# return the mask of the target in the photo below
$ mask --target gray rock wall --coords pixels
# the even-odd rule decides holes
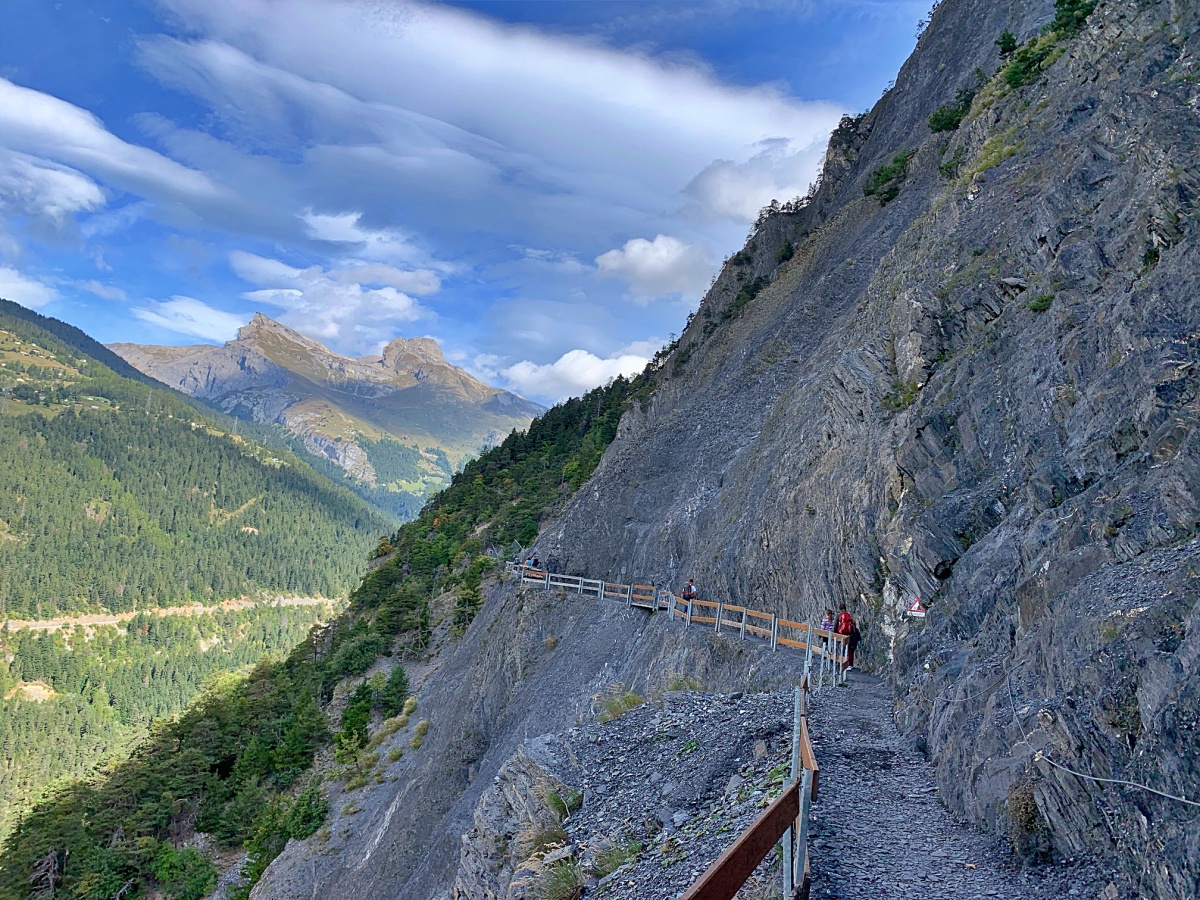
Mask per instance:
[[[598,699],[622,686],[646,697],[661,695],[679,675],[717,691],[759,690],[790,685],[803,663],[800,654],[772,652],[760,642],[743,642],[614,603],[499,585],[489,589],[484,607],[461,638],[442,649],[417,692],[420,704],[409,727],[378,748],[384,761],[392,747],[403,749],[403,758],[380,767],[381,780],[348,792],[337,779],[327,783],[331,813],[326,832],[302,842],[293,841],[268,869],[252,894],[253,900],[289,900],[300,897],[337,897],[343,900],[373,900],[383,897],[423,900],[451,896],[463,838],[476,822],[476,807],[484,791],[524,741],[594,719]],[[417,719],[430,721],[422,746],[414,751],[409,744]]]
[[[1061,45],[1042,77],[1013,91],[992,80],[958,131],[931,136],[925,120],[980,68],[989,75],[999,64],[994,41],[1006,28],[1025,38],[1053,16],[1052,3],[946,1],[888,95],[831,150],[828,174],[810,207],[769,222],[750,243],[752,265],[728,264],[666,365],[666,382],[645,407],[631,413],[592,481],[538,540],[538,553],[564,572],[638,571],[675,583],[693,575],[708,599],[733,599],[803,619],[844,601],[864,624],[866,659],[894,681],[899,722],[938,763],[943,792],[956,811],[1027,846],[1069,856],[1091,851],[1120,856],[1143,895],[1182,898],[1200,893],[1200,834],[1193,807],[1149,793],[1080,779],[1050,762],[1200,800],[1200,757],[1193,745],[1197,715],[1195,544],[1200,515],[1196,421],[1200,275],[1196,214],[1200,185],[1200,10],[1193,2],[1101,2],[1081,35]],[[886,206],[861,192],[868,175],[903,150],[913,152],[899,195]],[[737,316],[724,317],[740,285],[766,270],[773,279]],[[774,248],[790,226],[796,255],[776,267]],[[927,620],[908,619],[902,611],[918,595],[931,608]],[[1038,812],[1021,817],[1016,796],[1031,788]]]

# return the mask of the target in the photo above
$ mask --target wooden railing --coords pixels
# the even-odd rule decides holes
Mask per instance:
[[[837,680],[846,663],[847,636],[738,605],[695,599],[689,601],[667,589],[644,583],[623,584],[560,574],[510,563],[507,570],[519,575],[523,583],[624,603],[628,606],[666,613],[672,618],[681,618],[688,625],[711,625],[716,632],[735,631],[743,638],[749,636],[769,640],[773,651],[783,647],[806,652],[806,676],[813,667],[811,684],[817,689]]]
[[[787,900],[806,895],[810,873],[808,861],[807,840],[811,803],[817,799],[819,768],[808,730],[806,683],[795,688],[795,702],[791,778],[785,789],[763,812],[681,896],[679,900],[731,900],[777,843],[783,841],[782,898]]]
[[[781,647],[805,651],[802,679],[795,691],[791,778],[786,788],[682,895],[679,900],[731,900],[777,842],[783,841],[783,900],[805,895],[809,876],[807,842],[810,807],[817,797],[819,769],[808,728],[808,692],[841,678],[846,660],[847,636],[738,605],[694,599],[690,602],[666,589],[646,584],[621,584],[558,574],[510,563],[508,568],[525,583],[607,599],[683,619],[686,625],[712,625],[715,631],[734,630],[741,635],[769,639],[773,652]]]

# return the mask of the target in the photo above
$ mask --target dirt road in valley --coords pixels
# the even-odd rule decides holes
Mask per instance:
[[[269,600],[233,599],[210,605],[199,604],[147,609],[115,613],[88,614],[32,620],[9,619],[4,621],[2,630],[14,631],[23,629],[28,630],[51,631],[78,626],[89,628],[119,625],[139,614],[156,614],[160,616],[194,616],[226,611],[241,611],[263,606],[284,607],[307,606],[334,606],[337,601],[319,597],[280,597]]]

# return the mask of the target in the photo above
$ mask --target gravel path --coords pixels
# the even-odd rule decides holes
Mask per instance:
[[[853,672],[848,689],[827,690],[817,699],[811,720],[816,752],[821,769],[820,796],[814,807],[811,862],[813,898],[920,898],[927,900],[970,898],[1016,898],[1036,900],[1064,897],[1118,897],[1097,865],[1022,867],[1003,841],[976,831],[954,819],[940,803],[931,767],[917,752],[903,747],[892,718],[890,690],[876,678]]]

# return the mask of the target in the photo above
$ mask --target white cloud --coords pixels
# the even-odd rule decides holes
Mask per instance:
[[[245,321],[243,317],[216,309],[195,298],[174,295],[169,301],[149,301],[147,306],[133,308],[132,313],[140,320],[178,333],[198,337],[209,341],[220,342],[231,340]]]
[[[28,308],[37,308],[45,305],[58,298],[58,293],[53,287],[35,279],[26,276],[10,267],[0,266],[0,297],[17,303]]]
[[[631,239],[621,248],[608,251],[595,259],[601,275],[623,279],[630,285],[632,299],[638,302],[645,302],[662,297],[679,294],[691,299],[700,295],[708,286],[715,264],[709,251],[704,246],[688,244],[671,235],[658,234],[652,242],[642,238]]]
[[[126,300],[126,295],[125,291],[118,287],[111,285],[104,284],[95,280],[88,280],[77,284],[78,287],[103,299],[122,301]]]
[[[320,214],[308,210],[301,216],[308,236],[318,240],[350,245],[354,256],[366,260],[388,263],[407,263],[414,264],[426,262],[425,255],[412,244],[407,234],[395,228],[371,229],[360,225],[361,214],[352,212],[333,214]]]
[[[749,87],[724,84],[702,65],[607,46],[597,41],[509,25],[439,3],[349,4],[327,0],[305,0],[282,7],[267,0],[165,0],[198,39],[187,41],[159,37],[140,43],[140,62],[166,84],[199,97],[223,124],[232,143],[303,148],[300,193],[323,195],[311,205],[332,218],[341,210],[371,208],[373,223],[405,218],[423,232],[430,223],[456,223],[458,234],[507,228],[509,244],[632,232],[636,220],[671,218],[689,179],[719,160],[738,166],[766,153],[763,142],[781,138],[793,163],[809,167],[800,177],[782,174],[770,184],[751,179],[745,206],[755,212],[783,186],[804,189],[814,176],[827,136],[843,110],[831,104],[801,102],[773,86]],[[349,172],[363,185],[347,186]]]
[[[789,138],[774,138],[761,142],[762,150],[741,164],[727,159],[715,160],[691,180],[685,190],[690,200],[688,210],[705,220],[728,220],[745,223],[754,222],[761,208],[773,199],[784,202],[805,194],[823,157],[824,146],[809,145],[799,146]]]
[[[174,202],[211,203],[221,198],[223,193],[205,174],[182,165],[147,148],[127,143],[110,133],[94,115],[65,101],[0,78],[0,142],[6,148],[84,171],[122,188]],[[77,204],[83,178],[75,172],[73,193]]]
[[[69,216],[77,212],[97,209],[105,204],[104,194],[96,183],[76,170],[22,153],[7,151],[0,147],[0,210],[15,210],[31,216],[43,217],[60,224]]]
[[[540,365],[526,360],[497,369],[487,365],[497,363],[495,357],[477,357],[475,361],[477,367],[485,377],[497,378],[519,393],[558,401],[571,396],[577,396],[620,375],[628,377],[643,371],[649,357],[629,354],[603,359],[585,350],[575,349],[564,354],[554,362]]]
[[[426,293],[437,289],[436,278],[430,282],[431,273],[405,272],[386,266],[341,267],[331,270],[316,265],[300,269],[275,260],[236,250],[230,256],[231,266],[240,278],[261,288],[241,294],[243,298],[255,304],[267,304],[286,311],[280,318],[287,325],[347,352],[368,352],[376,349],[380,341],[394,336],[394,325],[426,318],[430,314],[413,297],[391,285],[407,280]],[[384,283],[383,287],[367,286]]]
[[[435,293],[442,287],[438,274],[427,269],[403,270],[387,265],[375,263],[355,263],[331,271],[329,276],[345,284],[357,283],[389,286],[412,294],[425,295]]]

